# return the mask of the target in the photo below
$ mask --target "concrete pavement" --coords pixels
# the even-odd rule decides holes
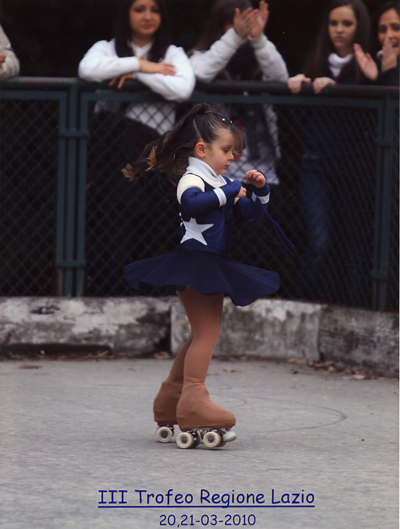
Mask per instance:
[[[260,529],[395,529],[398,525],[398,381],[387,378],[357,380],[347,375],[312,370],[302,365],[261,361],[212,361],[207,381],[212,399],[236,414],[238,439],[221,449],[209,450],[202,445],[192,450],[181,450],[173,443],[165,445],[156,442],[152,411],[152,399],[169,370],[172,360],[122,360],[0,362],[0,480],[1,484],[0,525],[7,529],[103,529],[151,529],[161,527],[256,527]]]

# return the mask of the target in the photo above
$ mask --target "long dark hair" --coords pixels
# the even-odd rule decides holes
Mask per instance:
[[[375,55],[381,48],[381,45],[378,38],[378,33],[379,21],[382,15],[393,8],[397,12],[400,18],[400,5],[398,1],[388,1],[381,5],[374,14],[371,21],[371,36],[369,49],[370,49],[371,54]]]
[[[116,52],[119,57],[126,57],[133,56],[134,52],[129,44],[131,40],[131,30],[129,22],[129,12],[132,5],[136,0],[122,0],[120,5],[115,24],[115,46]],[[159,62],[164,58],[167,48],[171,44],[170,31],[165,0],[154,0],[159,8],[161,17],[161,24],[154,36],[154,41],[149,53],[149,60],[153,62]]]
[[[365,50],[368,43],[370,23],[368,11],[362,0],[333,0],[329,5],[323,17],[318,35],[314,44],[313,51],[306,63],[305,72],[306,76],[314,79],[318,77],[330,77],[330,72],[328,58],[331,53],[336,51],[329,37],[329,18],[331,11],[337,8],[345,6],[351,7],[356,17],[357,23],[354,42],[360,44]],[[339,77],[339,81],[351,77],[357,82],[361,80],[362,74],[357,62],[354,58],[343,68]]]
[[[249,7],[253,7],[250,0],[217,0],[213,5],[210,14],[208,18],[208,22],[205,26],[197,43],[191,52],[196,50],[201,51],[205,51],[209,49],[213,43],[220,39],[225,32],[225,25],[228,23],[233,23],[236,7],[242,12]]]
[[[166,174],[173,172],[177,176],[183,175],[188,165],[188,158],[194,154],[196,144],[201,140],[209,145],[217,139],[221,129],[226,129],[232,132],[235,139],[235,152],[241,152],[245,146],[245,140],[242,132],[234,126],[230,120],[212,111],[211,106],[205,103],[194,106],[170,131],[165,133],[159,138],[147,145],[138,160],[132,164],[128,164],[122,171],[129,180],[133,180],[151,169],[158,169]]]

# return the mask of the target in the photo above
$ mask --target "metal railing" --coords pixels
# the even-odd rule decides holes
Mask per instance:
[[[151,103],[153,112],[163,112],[163,127],[170,128],[174,123],[174,116],[165,111],[165,100],[133,80],[121,91],[110,90],[107,85],[92,84],[69,78],[17,78],[0,84],[1,168],[0,215],[0,295],[124,296],[136,294],[123,282],[122,267],[128,262],[171,250],[179,241],[175,187],[155,174],[132,185],[123,179],[119,170],[139,153],[145,142],[155,138],[154,130],[146,125],[144,114],[135,121],[128,119],[124,113],[131,104],[142,104],[143,113]],[[249,145],[248,161],[269,164],[275,181],[271,186],[270,212],[296,246],[295,257],[287,255],[266,222],[255,228],[237,227],[232,254],[233,259],[278,271],[281,276],[280,296],[289,299],[302,299],[382,310],[398,310],[398,107],[398,90],[393,88],[332,86],[322,95],[316,96],[306,89],[299,95],[292,95],[285,85],[274,83],[250,83],[217,81],[209,84],[198,83],[190,100],[176,108],[180,116],[194,103],[207,102],[222,106],[246,132]],[[263,145],[256,147],[259,141],[266,143],[269,156],[263,158]],[[149,294],[158,295],[166,291],[151,290]]]

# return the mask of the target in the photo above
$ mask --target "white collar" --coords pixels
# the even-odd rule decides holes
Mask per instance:
[[[129,44],[132,48],[134,52],[136,57],[142,59],[147,55],[151,48],[153,44],[153,41],[151,41],[143,46],[144,47],[141,47],[133,42],[134,41],[129,41]]]
[[[189,157],[188,162],[189,160],[189,164],[186,169],[186,173],[190,173],[192,172],[216,184],[226,183],[222,176],[216,174],[216,172],[206,163],[199,159],[195,157]]]
[[[329,66],[332,73],[332,74],[335,78],[339,76],[343,67],[351,61],[353,57],[353,53],[351,53],[343,57],[338,56],[336,53],[331,53],[328,58]]]

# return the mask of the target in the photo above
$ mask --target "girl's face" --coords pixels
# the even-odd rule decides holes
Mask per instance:
[[[233,153],[235,145],[235,140],[234,136],[230,130],[221,127],[221,131],[216,140],[210,144],[205,144],[205,154],[201,159],[206,163],[219,175],[225,173],[234,157]]]
[[[353,52],[353,46],[357,25],[357,20],[353,9],[349,6],[342,6],[332,10],[329,15],[329,22],[328,26],[329,36],[337,54],[341,57],[344,57]]]
[[[395,9],[390,9],[381,15],[378,24],[378,39],[382,47],[387,36],[391,44],[395,52],[399,55],[400,31],[400,17]]]
[[[161,14],[158,6],[155,0],[135,0],[131,5],[129,12],[129,22],[132,33],[132,40],[139,45],[142,46],[146,44],[152,40],[153,36],[159,28],[161,24]]]

